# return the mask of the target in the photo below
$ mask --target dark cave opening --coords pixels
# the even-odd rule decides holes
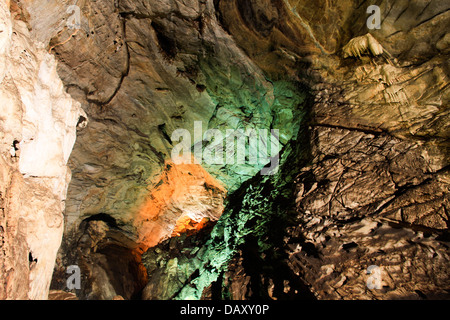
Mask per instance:
[[[108,300],[119,297],[128,300],[141,300],[142,291],[147,283],[147,272],[142,263],[141,255],[142,251],[134,241],[127,236],[127,232],[121,229],[113,217],[105,213],[101,213],[88,217],[82,221],[77,231],[65,236],[60,251],[66,253],[60,257],[59,266],[76,265],[81,269],[81,288],[72,290],[79,299],[94,300]],[[66,285],[67,276],[65,268],[55,268],[51,285],[51,290],[67,290]]]

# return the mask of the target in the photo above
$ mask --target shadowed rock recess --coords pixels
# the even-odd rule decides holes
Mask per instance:
[[[0,0],[0,282],[0,299],[162,299],[237,299],[450,299],[449,212],[450,160],[450,2],[445,0],[376,1],[348,0],[96,0]],[[219,166],[206,161],[181,164],[173,160],[172,151],[178,144],[173,134],[178,128],[188,130],[192,139],[189,145],[193,152],[208,145],[207,130],[218,129],[225,137],[231,130],[247,132],[278,129],[280,167],[271,175],[260,174],[269,161],[249,161],[260,150],[244,147],[246,163],[225,161]],[[79,266],[81,288],[67,288],[68,266]],[[369,5],[380,7],[380,29],[368,29]],[[226,149],[226,157],[243,151]]]

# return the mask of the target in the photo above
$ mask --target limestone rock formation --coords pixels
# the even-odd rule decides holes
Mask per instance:
[[[43,43],[33,42],[25,22],[15,19],[17,12],[10,13],[9,2],[0,1],[0,129],[0,248],[0,299],[47,299],[48,292],[55,262],[56,255],[61,243],[63,230],[63,215],[68,185],[70,181],[70,172],[67,163],[76,138],[76,128],[86,125],[87,118],[79,103],[75,101],[66,93],[62,82],[57,73],[57,63],[54,57],[46,52]]]
[[[337,11],[320,1],[313,4],[299,1],[285,7],[278,2],[264,3],[256,2],[220,1],[222,23],[246,52],[264,70],[273,77],[279,77],[274,66],[308,84],[314,97],[308,128],[297,142],[306,145],[290,155],[289,167],[283,169],[292,185],[255,179],[252,186],[242,186],[242,196],[232,200],[240,212],[229,206],[221,221],[222,233],[214,233],[201,259],[205,262],[196,279],[190,281],[180,293],[179,298],[217,297],[239,299],[260,298],[285,299],[292,298],[357,299],[448,298],[448,167],[448,60],[447,51],[441,47],[449,21],[448,9],[444,3],[436,1],[415,6],[386,1],[380,6],[385,18],[381,29],[368,36],[364,29],[366,16],[356,4],[342,4],[356,9]],[[368,270],[371,265],[380,266],[381,289],[372,290],[367,287]],[[287,234],[272,234],[263,227],[267,224],[284,228]],[[286,207],[273,193],[294,192],[284,200],[292,203]],[[277,59],[269,48],[280,42],[284,45]],[[303,27],[302,38],[278,36],[281,29],[286,34],[297,34]],[[335,13],[335,23],[321,24],[331,13]],[[235,224],[246,216],[249,225],[237,228]],[[287,19],[277,19],[287,9],[294,14]],[[224,263],[213,263],[218,256],[227,256]],[[287,59],[297,63],[299,70],[291,67]],[[246,240],[230,240],[244,233]],[[340,35],[330,39],[326,36],[336,32]],[[293,46],[294,38],[304,46]],[[266,29],[261,29],[261,21],[265,21]],[[264,190],[272,190],[270,198]]]
[[[235,298],[268,297],[273,298],[304,297],[309,290],[318,299],[397,299],[448,298],[449,273],[448,268],[448,122],[448,53],[440,44],[446,36],[446,28],[449,22],[448,5],[438,1],[413,6],[385,0],[381,6],[384,19],[382,30],[351,39],[363,30],[364,14],[350,26],[345,22],[350,12],[345,9],[328,28],[344,28],[339,37],[341,45],[335,46],[328,42],[321,25],[298,8],[317,7],[316,16],[326,16],[329,11],[322,8],[325,2],[304,3],[297,1],[297,10],[291,9],[301,25],[311,26],[310,38],[322,52],[308,59],[311,63],[309,80],[315,97],[307,137],[310,152],[301,163],[294,175],[293,184],[296,213],[286,213],[287,232],[278,245],[268,250],[260,246],[257,253],[248,243],[237,247],[236,258],[220,272],[219,282],[231,288],[231,293],[222,290],[222,294]],[[283,266],[287,271],[282,279],[276,274],[253,266],[246,260],[258,258],[270,265],[276,255],[274,249],[285,253]],[[379,290],[370,290],[366,285],[370,265],[380,266],[383,281]],[[249,33],[265,39],[271,38],[254,27]],[[261,16],[265,14],[256,3],[250,8]],[[251,54],[251,43],[242,41],[241,45],[247,47]],[[229,14],[230,22],[240,16]],[[244,38],[234,27],[232,33]],[[279,28],[284,22],[272,23]],[[258,240],[265,234],[255,233]]]
[[[47,10],[61,13],[59,22],[49,19],[45,28],[41,26],[39,0],[23,4],[30,16],[29,23],[35,38],[49,40],[48,48],[60,61],[58,70],[69,93],[81,103],[89,118],[89,126],[78,134],[76,146],[70,160],[73,176],[70,186],[65,215],[65,228],[68,242],[75,241],[84,233],[79,227],[82,221],[101,212],[110,215],[144,250],[170,237],[177,226],[177,220],[189,216],[199,223],[204,218],[216,222],[223,210],[224,187],[230,193],[262,169],[266,163],[217,166],[204,166],[211,178],[205,179],[203,170],[187,170],[186,174],[194,175],[187,186],[173,179],[176,188],[166,188],[159,179],[170,162],[175,141],[171,141],[172,132],[181,128],[190,131],[193,145],[203,143],[203,134],[208,129],[219,129],[225,134],[228,129],[268,129],[283,126],[281,143],[285,144],[297,134],[298,122],[289,120],[302,116],[296,109],[304,97],[296,91],[295,86],[285,81],[271,82],[242,51],[220,25],[212,1],[197,1],[184,5],[176,1],[132,2],[80,2],[80,25],[77,32],[61,21],[71,15],[65,11],[69,3],[47,4]],[[164,197],[155,202],[153,198],[161,183],[166,193],[158,193]],[[200,134],[194,132],[194,121],[201,121],[203,125]],[[185,199],[176,199],[176,194],[190,193]],[[54,33],[49,35],[48,28],[54,28]],[[146,206],[160,208],[146,210]]]
[[[1,298],[45,298],[52,268],[56,260],[51,297],[59,297],[66,288],[66,267],[77,264],[81,270],[81,289],[71,291],[80,299],[351,299],[449,298],[448,214],[449,210],[449,46],[450,4],[445,0],[377,1],[381,16],[379,29],[368,29],[368,2],[357,0],[330,1],[284,0],[126,0],[110,1],[18,0],[2,2],[0,42],[1,146],[0,204],[3,214],[0,226],[0,273],[5,284]],[[245,162],[175,164],[171,154],[178,142],[172,134],[182,128],[192,140],[184,143],[193,153],[211,143],[204,134],[214,128],[230,139],[230,132],[279,129],[279,165],[276,175],[260,175],[268,160],[250,161],[256,150],[251,146],[226,150],[228,156],[243,151]],[[372,288],[373,271],[382,281]]]

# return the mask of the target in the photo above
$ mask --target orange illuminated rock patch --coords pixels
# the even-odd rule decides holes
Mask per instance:
[[[162,173],[153,185],[154,186],[147,198],[138,211],[134,224],[138,231],[138,242],[144,250],[148,249],[173,236],[178,236],[183,233],[191,233],[201,229],[209,222],[217,221],[223,212],[226,189],[200,165],[194,164],[184,164],[176,165],[169,162]]]
[[[191,219],[190,217],[186,215],[187,216],[183,216],[179,219],[177,221],[175,228],[172,233],[172,237],[181,236],[181,234],[185,234],[190,235],[194,234],[206,227],[210,221],[208,218],[204,218],[199,222],[196,221]]]

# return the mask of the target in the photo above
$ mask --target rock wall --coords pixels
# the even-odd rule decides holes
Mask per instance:
[[[207,129],[218,129],[224,132],[228,129],[268,129],[283,126],[281,143],[285,144],[297,134],[298,122],[289,120],[302,116],[295,110],[304,98],[303,93],[296,90],[296,86],[282,80],[273,82],[247,57],[220,25],[213,1],[193,1],[185,4],[177,1],[153,1],[79,2],[80,24],[77,30],[69,28],[64,22],[70,20],[69,3],[63,1],[49,2],[43,6],[40,1],[28,1],[23,4],[29,16],[28,22],[35,37],[49,42],[48,49],[59,60],[58,71],[69,93],[80,102],[89,119],[89,125],[78,133],[77,142],[69,162],[73,175],[69,188],[65,216],[65,241],[76,243],[85,232],[79,227],[85,219],[100,214],[105,214],[115,219],[128,238],[145,249],[171,237],[179,220],[192,215],[198,224],[203,219],[217,220],[222,213],[225,190],[231,192],[262,169],[266,163],[235,165],[192,167],[188,170],[174,170],[181,173],[177,178],[183,181],[183,175],[193,176],[186,185],[174,179],[159,179],[167,174],[175,141],[171,141],[172,132],[180,128],[188,130],[193,138],[192,145],[204,142],[194,131],[194,121],[202,121],[201,137]],[[44,11],[54,13],[60,20],[48,19],[45,23],[40,17]],[[176,195],[190,193],[180,201]],[[165,197],[154,201],[154,196],[159,194]],[[63,253],[58,261],[67,261]],[[174,186],[166,186],[171,181]],[[158,192],[158,188],[167,192]]]
[[[0,1],[0,103],[1,107],[0,122],[0,214],[0,299],[46,299],[47,297],[57,252],[61,243],[63,230],[63,215],[68,185],[70,181],[70,172],[67,163],[76,138],[76,128],[84,126],[86,117],[79,104],[66,93],[56,70],[57,66],[55,58],[46,51],[43,44],[33,41],[25,22],[20,20],[21,12],[17,6],[11,6],[11,13],[9,7],[9,1]]]
[[[284,52],[300,63],[310,65],[301,81],[308,81],[314,97],[307,131],[302,142],[307,141],[307,147],[299,150],[303,159],[294,170],[285,168],[294,178],[291,187],[294,213],[285,208],[277,217],[285,222],[285,235],[274,239],[269,250],[260,241],[270,234],[255,231],[250,233],[249,240],[235,247],[236,253],[230,263],[200,270],[218,280],[205,290],[209,297],[219,287],[219,296],[243,299],[259,297],[280,299],[309,297],[308,292],[318,299],[403,299],[448,298],[448,223],[449,180],[448,175],[448,45],[444,45],[449,21],[448,4],[437,1],[406,3],[395,1],[379,2],[383,19],[382,28],[366,35],[364,7],[355,2],[346,3],[347,9],[340,11],[341,1],[330,8],[328,2],[318,1],[313,4],[300,1],[294,7],[284,0],[286,7],[280,7],[281,1],[271,1],[272,6],[249,1],[244,9],[237,1],[220,1],[224,23],[249,55],[260,58],[258,65],[264,68],[266,59],[273,59],[271,53],[260,55],[261,49],[274,41],[282,41],[288,46],[293,39],[271,40],[280,30],[296,32],[290,21],[277,19],[286,9],[293,13],[292,19],[297,20],[315,46],[314,50],[298,46]],[[370,265],[379,266],[381,283],[378,291],[366,287]],[[266,21],[271,17],[271,29],[261,32],[257,21],[243,18],[251,13]],[[213,253],[227,238],[219,237],[210,249]],[[198,277],[198,290],[203,291],[207,275]],[[224,229],[230,227],[237,219],[228,214]],[[246,205],[254,212],[263,212],[261,205]],[[197,292],[186,286],[185,298]],[[326,20],[333,14],[334,23],[315,23]],[[244,22],[248,27],[243,35],[240,27]],[[281,278],[273,269],[286,271]],[[264,267],[260,268],[250,262],[256,260]],[[280,210],[275,200],[271,205]],[[332,40],[327,35],[337,33]]]
[[[5,267],[15,249],[23,262],[28,256],[29,267],[17,264],[17,274],[27,274],[36,284],[25,294],[26,282],[14,289],[25,297],[42,297],[49,283],[29,269],[45,265],[49,269],[61,236],[68,163],[73,175],[68,189],[64,219],[64,239],[57,260],[53,288],[65,290],[65,268],[73,263],[81,266],[83,277],[78,297],[92,299],[139,298],[142,290],[144,299],[220,298],[323,299],[448,297],[448,254],[449,64],[449,5],[444,1],[376,1],[381,10],[381,30],[367,30],[366,1],[230,0],[198,0],[78,1],[74,8],[69,1],[13,1],[14,24],[5,8],[5,26],[16,32],[0,33],[3,53],[0,62],[3,95],[7,100],[2,135],[2,209],[29,211],[29,221],[51,212],[48,218],[31,223],[6,213],[1,226]],[[208,129],[281,129],[280,173],[271,177],[258,174],[265,164],[172,166],[173,131],[185,128],[194,138],[190,146],[204,145],[203,133]],[[370,265],[382,267],[383,288],[376,292],[365,286]],[[42,251],[39,238],[52,239],[48,257]],[[86,114],[64,92],[55,72],[62,78],[66,92],[79,102]],[[207,232],[190,238],[188,232],[204,227]],[[4,67],[18,59],[24,61],[15,69]],[[201,135],[194,132],[195,122],[202,121]],[[81,127],[72,153],[76,123]],[[167,288],[158,287],[173,278]],[[49,228],[55,233],[44,237]]]
[[[197,244],[206,248],[195,257],[203,262],[176,298],[291,299],[403,299],[448,298],[448,212],[449,191],[448,174],[448,46],[446,40],[449,20],[447,3],[436,1],[407,3],[396,1],[379,2],[383,21],[381,29],[367,32],[365,6],[355,1],[331,3],[327,1],[306,2],[300,1],[219,1],[218,5],[221,22],[248,56],[273,79],[287,76],[310,87],[313,100],[305,105],[310,115],[292,148],[284,150],[285,164],[280,172],[282,177],[267,180],[256,177],[230,198],[230,203],[210,239]],[[381,283],[379,289],[371,290],[367,285],[370,266],[379,266]]]

